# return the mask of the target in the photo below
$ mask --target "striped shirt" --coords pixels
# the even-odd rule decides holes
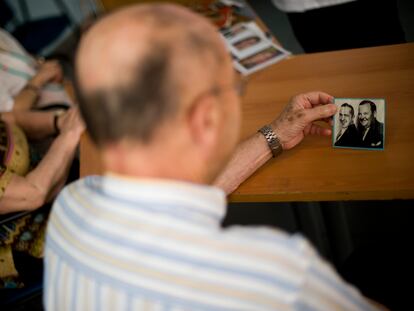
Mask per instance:
[[[237,226],[223,229],[221,223],[226,211],[226,198],[222,191],[214,187],[171,181],[126,179],[115,176],[95,177],[80,180],[64,189],[56,201],[48,225],[45,255],[45,288],[44,303],[47,310],[272,310],[375,310],[365,300],[356,289],[344,283],[327,263],[323,261],[303,238],[297,235],[290,236],[280,231],[261,227],[249,228]]]

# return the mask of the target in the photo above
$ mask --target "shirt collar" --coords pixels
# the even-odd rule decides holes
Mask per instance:
[[[159,212],[163,212],[174,215],[175,210],[179,214],[184,214],[191,222],[217,226],[221,224],[226,212],[226,196],[224,192],[217,187],[175,180],[142,178],[132,178],[127,176],[117,175],[111,173],[102,178],[102,191],[111,196],[129,200],[136,203],[137,208],[143,208],[154,203]],[[147,204],[139,204],[143,202]]]
[[[370,127],[369,127],[364,130],[364,134],[362,140],[364,141],[368,132],[370,129]]]

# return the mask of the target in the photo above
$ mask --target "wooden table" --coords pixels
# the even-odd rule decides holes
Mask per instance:
[[[270,161],[243,184],[229,198],[232,202],[267,201],[298,201],[408,199],[414,199],[414,44],[399,45],[295,56],[276,64],[251,76],[246,93],[242,101],[243,118],[242,138],[246,138],[264,124],[269,122],[281,111],[292,95],[313,90],[322,90],[338,97],[362,97],[385,98],[387,102],[386,129],[385,151],[352,150],[331,148],[331,138],[308,137],[297,147],[278,158]],[[101,172],[100,164],[93,146],[84,137],[81,142],[81,176]]]

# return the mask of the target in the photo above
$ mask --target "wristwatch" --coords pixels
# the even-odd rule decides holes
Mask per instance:
[[[266,125],[264,126],[258,130],[265,138],[272,153],[272,157],[276,157],[279,155],[283,152],[283,149],[281,144],[280,141],[270,125]]]

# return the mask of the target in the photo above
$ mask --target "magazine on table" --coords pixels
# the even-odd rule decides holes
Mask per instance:
[[[291,53],[273,42],[258,26],[255,22],[250,22],[246,23],[239,23],[227,29],[223,29],[220,31],[223,38],[229,51],[232,55],[234,68],[243,75],[248,75],[271,65],[287,57]]]

